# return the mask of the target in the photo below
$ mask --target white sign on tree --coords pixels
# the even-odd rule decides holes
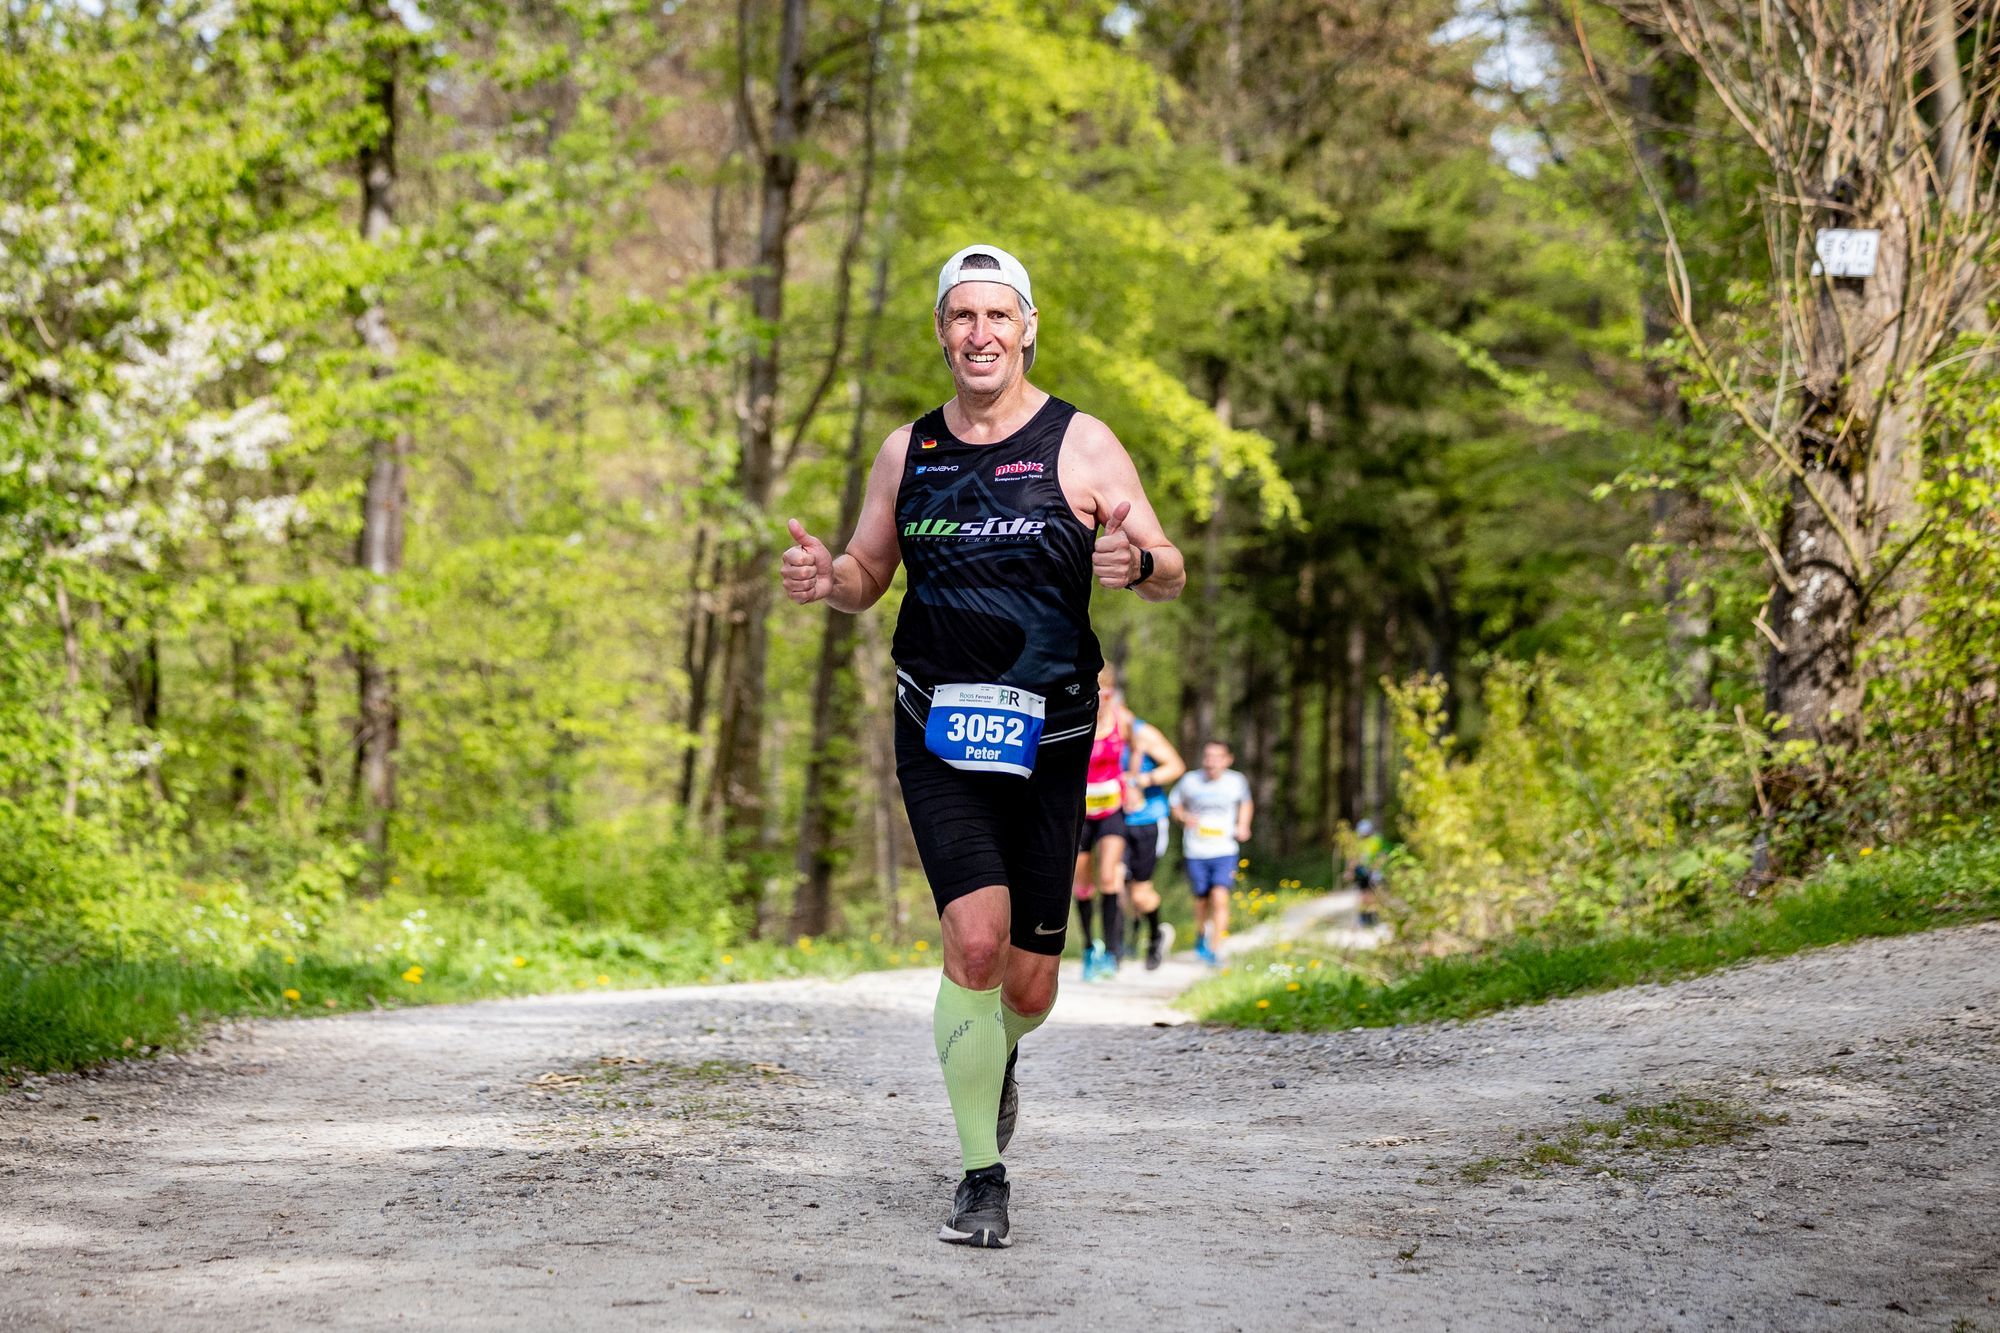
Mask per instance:
[[[1815,274],[1823,272],[1832,277],[1866,278],[1874,274],[1879,240],[1879,230],[1823,229],[1816,234],[1816,251],[1818,258],[1813,270]]]

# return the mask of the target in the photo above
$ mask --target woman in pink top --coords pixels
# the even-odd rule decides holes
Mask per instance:
[[[1123,875],[1126,833],[1124,814],[1127,798],[1124,756],[1130,741],[1131,720],[1119,697],[1115,668],[1107,663],[1099,674],[1099,694],[1095,738],[1087,766],[1084,816],[1073,885],[1082,932],[1084,982],[1115,975],[1124,944]],[[1093,903],[1102,903],[1103,935],[1093,932]]]

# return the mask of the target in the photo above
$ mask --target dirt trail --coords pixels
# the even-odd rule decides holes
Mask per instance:
[[[1162,1001],[1192,975],[1186,964],[1065,991],[1057,1018],[1024,1048],[1012,1250],[971,1253],[931,1239],[957,1173],[943,1091],[927,1049],[933,975],[906,972],[820,982],[556,997],[231,1028],[198,1057],[0,1093],[0,1326],[12,1328],[744,1328],[1525,1328],[2000,1328],[2000,1063],[2000,928],[1978,927],[1828,951],[1679,984],[1584,998],[1468,1024],[1297,1037],[1178,1026]],[[1770,1119],[1730,1141],[1663,1155],[1562,1165],[1539,1178],[1504,1165],[1567,1127],[1641,1101],[1721,1093]]]

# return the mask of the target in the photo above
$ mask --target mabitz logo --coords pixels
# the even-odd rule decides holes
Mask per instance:
[[[996,482],[1022,479],[1043,474],[1046,466],[1041,462],[1024,460],[998,465],[994,474]]]
[[[939,519],[929,519],[905,524],[901,533],[903,537],[970,539],[1013,536],[1031,536],[1041,533],[1047,525],[1044,521],[1021,518],[1007,519],[992,517],[968,523]]]
[[[918,465],[914,470],[916,474],[933,473],[955,473],[960,470],[958,465]]]

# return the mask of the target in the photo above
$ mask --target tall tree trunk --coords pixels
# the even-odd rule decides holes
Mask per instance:
[[[1293,636],[1286,688],[1286,720],[1283,749],[1283,769],[1275,803],[1270,816],[1277,830],[1277,849],[1280,856],[1289,858],[1298,850],[1301,831],[1301,801],[1305,778],[1305,752],[1307,741],[1307,696],[1311,681],[1311,639],[1301,631]]]
[[[294,600],[294,616],[299,632],[299,665],[296,673],[299,695],[297,746],[312,793],[312,804],[316,820],[326,800],[326,776],[319,721],[319,683],[314,657],[315,650],[319,642],[316,621],[307,598],[300,597]]]
[[[799,884],[791,924],[792,935],[824,935],[832,924],[833,880],[840,863],[838,836],[851,829],[856,793],[849,776],[854,769],[856,730],[852,694],[836,699],[854,657],[855,617],[829,609],[823,626],[812,701],[813,734],[800,822],[798,853]],[[890,135],[891,173],[885,192],[859,361],[852,384],[850,427],[835,550],[845,550],[857,525],[868,467],[867,418],[896,237],[911,126],[922,0],[906,0],[904,11],[905,54]],[[858,241],[867,219],[875,162],[874,108],[877,73],[872,64],[864,98],[863,154],[851,242]],[[875,44],[879,50],[893,0],[882,0],[877,12]]]
[[[395,580],[403,564],[409,435],[398,422],[376,419],[369,424],[369,471],[365,486],[357,562],[367,581],[363,602],[363,640],[355,655],[358,698],[354,780],[362,836],[378,886],[387,873],[388,825],[394,810],[399,719],[396,674],[386,658],[391,639]],[[398,86],[402,44],[389,32],[401,23],[387,6],[376,6],[369,13],[374,32],[365,73],[364,101],[377,118],[376,135],[362,146],[356,158],[362,193],[360,235],[370,245],[388,244],[394,232],[398,179],[396,155]],[[377,381],[393,376],[400,349],[380,300],[366,308],[358,320],[358,334],[371,359],[370,373]]]
[[[1364,773],[1363,722],[1366,699],[1366,632],[1359,618],[1349,621],[1346,629],[1340,727],[1341,747],[1338,804],[1339,818],[1351,824],[1359,818],[1362,810]]]
[[[1878,605],[1878,574],[1898,534],[1906,538],[1914,523],[1920,464],[1920,385],[1894,383],[1919,332],[1903,326],[1912,301],[1912,267],[1922,253],[1925,189],[1912,153],[1892,158],[1882,137],[1895,115],[1886,98],[1903,95],[1908,83],[1894,72],[1905,59],[1889,17],[1880,14],[1855,19],[1862,29],[1860,89],[1886,95],[1845,152],[1837,185],[1846,207],[1807,215],[1806,225],[1859,225],[1880,230],[1875,271],[1869,278],[1818,277],[1808,337],[1800,457],[1781,521],[1777,547],[1783,563],[1772,598],[1771,625],[1779,641],[1766,660],[1766,708],[1791,720],[1785,735],[1843,749],[1857,740],[1864,684],[1858,657]]]
[[[754,921],[762,900],[768,847],[763,741],[771,577],[767,510],[776,485],[775,425],[782,360],[782,326],[790,233],[793,226],[800,143],[808,111],[804,88],[804,52],[808,0],[784,0],[772,113],[762,158],[759,231],[749,290],[752,315],[766,335],[749,354],[740,427],[737,485],[751,529],[732,551],[727,568],[726,664],[714,799],[720,802],[725,846],[730,855],[755,862],[747,878],[746,915]]]
[[[1323,846],[1334,847],[1339,817],[1339,729],[1342,710],[1337,669],[1333,654],[1330,650],[1319,657],[1320,725],[1318,740],[1317,831]]]
[[[707,524],[698,527],[694,555],[690,565],[693,583],[684,649],[684,664],[689,683],[685,728],[688,733],[679,790],[679,804],[684,812],[693,810],[707,721],[709,688],[719,639],[717,593],[723,574],[724,552],[719,546],[711,556],[704,552],[711,535]]]

